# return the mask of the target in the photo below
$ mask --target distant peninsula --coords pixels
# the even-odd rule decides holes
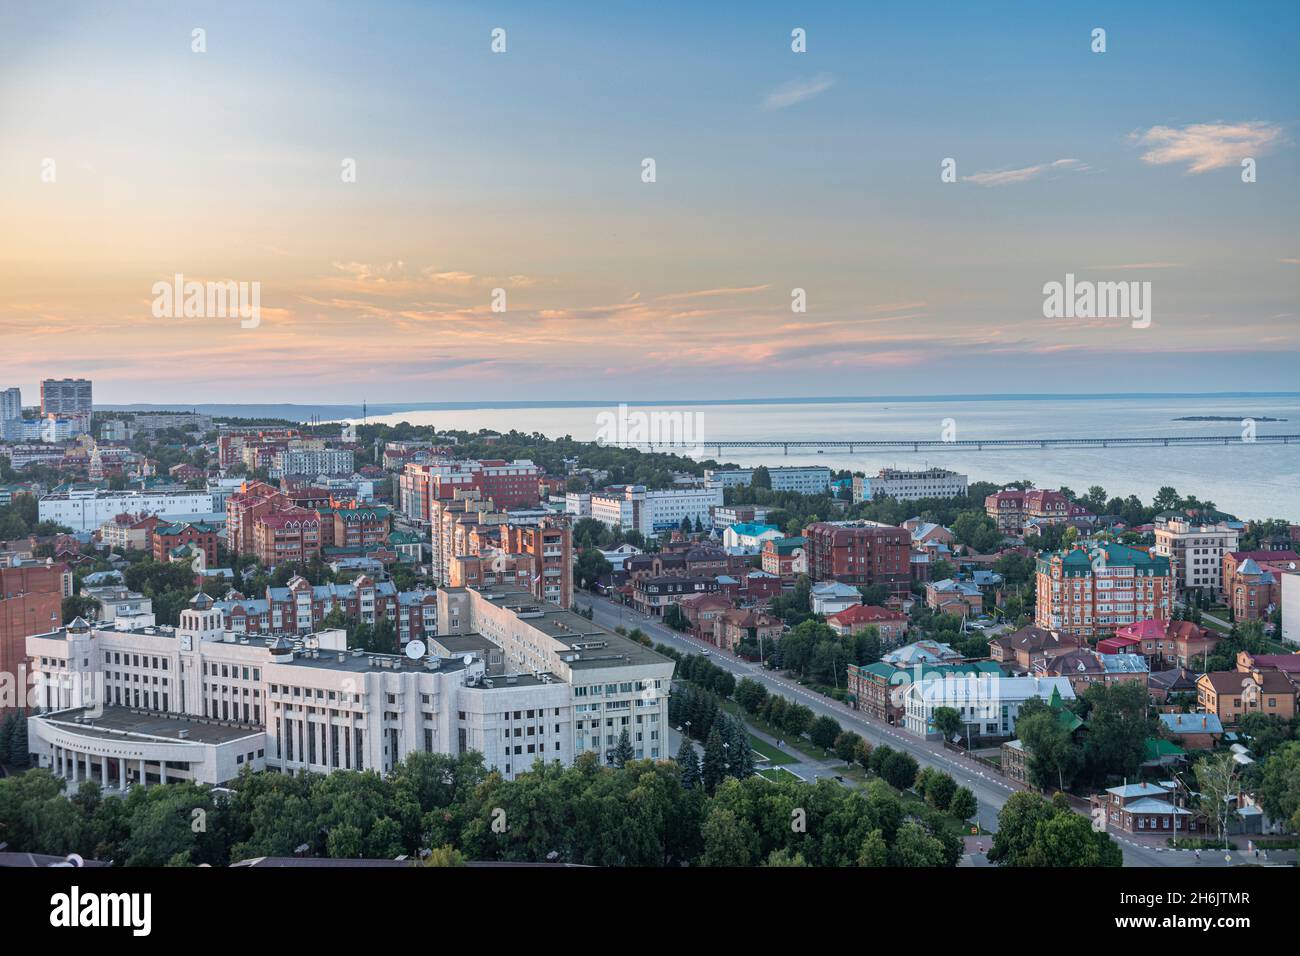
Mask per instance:
[[[1249,418],[1254,421],[1259,422],[1284,422],[1288,420],[1284,418],[1276,418],[1265,416],[1187,416],[1171,419],[1174,421],[1210,421],[1214,422],[1225,421],[1239,422]]]

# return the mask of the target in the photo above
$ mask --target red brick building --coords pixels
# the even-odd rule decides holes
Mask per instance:
[[[900,643],[907,633],[909,617],[900,611],[869,605],[856,605],[828,616],[826,622],[838,635],[854,635],[872,626],[877,627],[881,641],[887,644]]]
[[[15,696],[12,702],[0,693],[0,717],[19,705],[25,710],[29,686],[25,679],[25,663],[27,659],[25,637],[47,633],[59,627],[62,620],[61,603],[66,590],[70,590],[68,567],[60,564],[49,565],[39,564],[0,569],[0,675],[9,675],[13,681],[12,691]]]
[[[204,552],[205,567],[212,568],[218,567],[218,530],[215,526],[204,523],[183,522],[175,524],[159,524],[154,529],[152,537],[152,551],[154,560],[161,563],[167,563],[173,550],[188,544]]]
[[[815,522],[804,528],[805,550],[809,576],[815,581],[837,581],[857,586],[883,585],[897,593],[908,593],[911,581],[910,558],[910,533],[904,529],[870,522]]]
[[[1022,490],[1008,489],[987,496],[985,500],[986,514],[996,522],[998,529],[1004,533],[1018,535],[1022,533],[1028,520],[1035,519],[1043,523],[1063,523],[1072,518],[1084,517],[1090,514],[1085,508],[1075,505],[1059,490],[1031,489]]]
[[[292,506],[259,515],[252,520],[252,552],[266,568],[288,563],[306,563],[319,556],[321,547],[321,521],[317,512]]]

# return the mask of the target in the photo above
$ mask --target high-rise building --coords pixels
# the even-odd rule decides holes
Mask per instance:
[[[1154,523],[1155,544],[1151,553],[1169,558],[1176,595],[1180,596],[1189,591],[1203,591],[1216,599],[1223,595],[1226,583],[1223,576],[1224,556],[1237,550],[1241,525],[1232,515],[1194,510],[1165,512],[1155,516]]]
[[[1173,594],[1169,559],[1139,549],[1113,543],[1081,543],[1071,550],[1040,553],[1036,563],[1036,623],[1038,627],[1081,637],[1109,635],[1120,627],[1148,619],[1167,620],[1171,617]]]
[[[836,581],[856,586],[884,585],[896,593],[908,592],[911,582],[910,557],[910,533],[905,529],[870,521],[852,522],[815,522],[805,527],[803,534],[808,575],[815,581]]]
[[[43,416],[51,416],[65,417],[84,413],[88,419],[93,408],[91,380],[83,379],[49,379],[41,381],[41,411]]]
[[[21,439],[23,430],[21,425],[22,419],[21,390],[15,386],[0,391],[0,440],[9,441],[16,441]]]
[[[57,627],[61,619],[61,603],[66,591],[70,591],[70,572],[65,565],[34,564],[0,568],[0,678],[9,678],[9,693],[0,692],[0,717],[19,707],[25,708],[30,687],[26,680],[26,638],[31,635],[45,633]]]

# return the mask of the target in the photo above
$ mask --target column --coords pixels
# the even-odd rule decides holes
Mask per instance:
[[[108,758],[105,756],[101,756],[101,785],[104,790],[109,789],[109,777]]]
[[[74,785],[79,782],[79,765],[78,756],[75,751],[70,753],[72,766],[71,781]]]
[[[126,792],[128,788],[127,781],[127,770],[126,759],[123,757],[119,757],[119,791]]]
[[[159,760],[159,768],[160,784],[167,784],[167,762],[164,760]]]
[[[85,763],[85,779],[88,781],[93,781],[93,773],[92,756],[88,750],[84,755]]]
[[[145,760],[142,757],[138,762],[138,776],[139,782],[142,787],[146,786]]]

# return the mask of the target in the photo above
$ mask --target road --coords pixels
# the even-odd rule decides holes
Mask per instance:
[[[974,793],[978,804],[976,819],[986,831],[996,832],[998,812],[1012,794],[1024,788],[1003,778],[990,768],[947,750],[939,743],[922,740],[882,721],[875,720],[837,701],[817,693],[760,666],[720,652],[712,645],[693,639],[631,609],[607,600],[582,593],[575,593],[575,604],[582,609],[593,608],[595,623],[610,629],[638,627],[653,639],[684,653],[709,652],[711,661],[738,677],[749,677],[764,685],[769,692],[775,692],[806,705],[817,715],[834,717],[844,728],[858,733],[874,746],[882,743],[911,754],[920,764],[941,770]],[[1126,866],[1179,866],[1192,864],[1191,854],[1181,854],[1135,842],[1128,834],[1112,829],[1112,835],[1120,845]]]

